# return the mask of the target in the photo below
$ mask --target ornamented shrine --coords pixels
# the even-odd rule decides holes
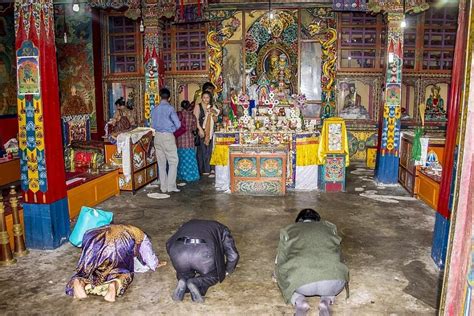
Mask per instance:
[[[373,169],[377,183],[403,186],[409,195],[419,198],[436,211],[434,234],[440,237],[433,243],[432,256],[438,267],[444,267],[451,210],[448,199],[453,193],[456,163],[454,158],[461,145],[457,136],[460,78],[454,78],[459,2],[449,2],[439,5],[433,1],[325,1],[313,3],[307,1],[143,0],[35,1],[21,0],[0,5],[0,152],[0,187],[22,191],[17,216],[0,206],[0,230],[8,232],[9,238],[20,235],[19,222],[24,226],[26,245],[31,248],[50,249],[60,246],[68,237],[70,220],[76,218],[82,206],[92,207],[125,191],[134,193],[158,179],[157,157],[153,143],[151,112],[159,103],[159,88],[166,87],[172,92],[171,102],[177,110],[184,99],[199,105],[204,82],[214,84],[213,100],[220,112],[214,136],[211,163],[215,168],[215,189],[245,195],[284,195],[291,191],[346,192],[347,167],[355,165]],[[12,201],[8,210],[18,208]]]

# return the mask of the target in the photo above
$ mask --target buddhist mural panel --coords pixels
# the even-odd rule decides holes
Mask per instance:
[[[58,76],[60,89],[61,115],[76,115],[91,114],[91,131],[96,133],[97,129],[95,102],[95,94],[92,41],[92,19],[91,8],[87,5],[80,6],[80,11],[76,13],[72,11],[72,6],[63,4],[54,6],[55,12],[55,28],[58,68]]]
[[[426,87],[424,100],[426,106],[425,115],[425,121],[447,121],[446,113],[448,90],[448,84],[444,83],[438,83],[440,84],[429,85]]]
[[[14,115],[17,113],[16,94],[16,79],[15,46],[15,36],[14,27],[13,12],[10,8],[11,4],[0,4],[0,116],[7,115]]]

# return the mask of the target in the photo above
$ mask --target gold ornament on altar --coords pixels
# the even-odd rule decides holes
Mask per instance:
[[[284,30],[292,23],[294,19],[290,13],[283,11],[277,10],[279,11],[272,11],[262,17],[261,24],[263,26],[268,30],[268,33],[275,37],[279,38]]]

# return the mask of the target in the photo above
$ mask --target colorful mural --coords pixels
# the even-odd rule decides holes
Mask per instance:
[[[92,17],[91,8],[86,4],[80,6],[80,12],[72,12],[72,6],[63,4],[54,5],[56,43],[61,107],[63,115],[76,115],[91,114],[90,124],[91,132],[97,132],[96,112],[95,87],[93,61],[92,32]]]
[[[445,121],[447,120],[444,100],[440,93],[441,87],[436,84],[430,87],[430,95],[426,100],[425,121]]]
[[[17,113],[16,96],[16,73],[15,52],[14,48],[15,44],[14,23],[13,13],[11,4],[0,4],[0,116],[5,115],[13,115]]]
[[[377,146],[377,131],[349,131],[347,132],[349,147],[349,154],[351,161],[366,161],[367,157],[367,150],[369,147],[373,147]]]

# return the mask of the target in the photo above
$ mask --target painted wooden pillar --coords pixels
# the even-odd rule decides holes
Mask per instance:
[[[145,99],[144,111],[145,121],[147,126],[151,126],[151,111],[159,101],[159,88],[163,83],[163,77],[161,74],[161,81],[159,75],[159,71],[161,62],[159,46],[161,32],[158,23],[157,13],[158,11],[158,6],[156,3],[147,3],[145,7],[144,22],[145,29],[144,32],[144,52],[145,86],[144,101]],[[149,1],[153,2],[157,1]]]
[[[53,0],[15,0],[15,22],[18,86],[17,97],[19,128],[19,150],[21,166],[21,186],[23,191],[24,201],[23,205],[26,242],[29,248],[44,249],[52,249],[57,247],[67,240],[69,232],[69,218],[65,178],[60,113],[53,12]]]
[[[398,171],[400,140],[401,92],[402,76],[403,54],[403,30],[400,25],[404,17],[403,12],[390,12],[387,14],[388,24],[386,71],[384,102],[382,113],[382,119],[379,128],[381,130],[379,142],[380,146],[377,157],[375,176],[378,182],[386,184],[394,184],[398,182]]]

